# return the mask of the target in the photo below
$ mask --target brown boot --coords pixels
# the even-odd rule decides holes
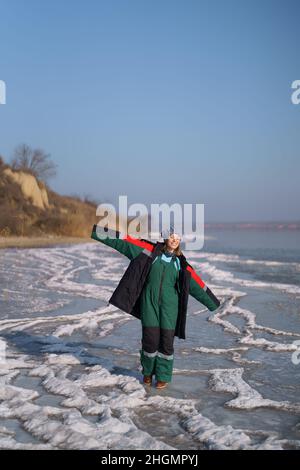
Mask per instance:
[[[143,383],[147,385],[152,385],[152,376],[144,376],[143,379]]]
[[[156,383],[156,387],[157,389],[161,389],[167,387],[168,383],[169,382],[161,381],[158,380]]]

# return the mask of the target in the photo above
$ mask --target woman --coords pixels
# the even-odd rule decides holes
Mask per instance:
[[[143,381],[146,385],[152,385],[152,377],[156,375],[156,389],[163,389],[171,382],[173,369],[174,336],[185,339],[185,323],[189,293],[211,311],[219,308],[220,302],[186,260],[181,250],[180,245],[181,238],[175,233],[173,227],[161,234],[165,242],[153,242],[128,236],[124,236],[119,232],[94,225],[91,237],[113,248],[128,257],[131,261],[118,286],[109,300],[110,303],[140,319],[142,324],[142,348],[140,352],[140,359],[142,367]]]

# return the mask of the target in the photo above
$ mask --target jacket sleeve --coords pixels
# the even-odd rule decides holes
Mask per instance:
[[[192,267],[189,264],[186,269],[190,271],[191,275],[189,293],[191,295],[197,300],[204,305],[211,311],[215,310],[220,306],[220,302],[215,296],[205,283]]]
[[[114,230],[109,229],[105,229],[106,234],[107,234],[106,238],[101,238],[97,234],[97,225],[94,225],[92,231],[91,238],[117,250],[117,251],[126,256],[131,260],[137,256],[144,250],[153,251],[153,245],[145,240],[140,240],[136,238],[131,237],[128,235],[124,237],[122,236],[121,232]]]

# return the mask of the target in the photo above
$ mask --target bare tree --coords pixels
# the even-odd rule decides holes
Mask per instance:
[[[57,166],[50,160],[51,156],[41,149],[32,149],[26,144],[22,144],[15,148],[13,157],[11,163],[12,168],[16,170],[21,170],[30,173],[39,179],[45,182],[50,178],[56,175],[56,170]]]
[[[83,198],[83,202],[90,205],[94,206],[98,206],[98,204],[96,200],[89,194],[85,194]]]

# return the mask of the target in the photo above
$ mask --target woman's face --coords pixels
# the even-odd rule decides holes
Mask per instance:
[[[180,243],[180,237],[178,235],[174,234],[172,234],[167,240],[166,244],[168,249],[171,250],[176,250],[178,247]]]

